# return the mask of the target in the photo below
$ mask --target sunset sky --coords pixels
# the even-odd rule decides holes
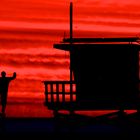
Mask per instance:
[[[44,90],[44,85],[40,81],[47,80],[69,80],[69,54],[65,52],[59,50],[53,49],[53,44],[59,42],[64,38],[64,33],[67,38],[69,35],[69,6],[70,0],[6,0],[2,0],[0,4],[0,65],[1,71],[4,70],[8,73],[9,77],[14,71],[17,72],[17,79],[11,83],[10,87],[9,96],[12,97],[42,97]],[[135,37],[140,36],[140,1],[136,0],[73,0],[74,26],[74,37]]]

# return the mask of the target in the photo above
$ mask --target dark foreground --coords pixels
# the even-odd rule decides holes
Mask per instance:
[[[115,114],[101,116],[99,117],[88,117],[79,115],[75,115],[69,116],[71,115],[60,115],[56,118],[11,118],[1,117],[0,120],[0,136],[22,136],[22,137],[30,135],[35,137],[38,136],[56,136],[56,134],[64,135],[69,133],[72,137],[73,134],[84,135],[92,137],[114,136],[118,136],[122,135],[127,136],[140,136],[140,115],[136,113],[133,113],[133,114],[122,116],[121,117]]]

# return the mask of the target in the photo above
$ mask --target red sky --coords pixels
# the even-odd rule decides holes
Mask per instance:
[[[70,0],[53,0],[49,1],[43,0],[2,0],[0,6],[0,66],[1,70],[5,70],[10,76],[16,70],[18,78],[11,85],[10,96],[21,96],[24,94],[11,94],[18,91],[22,93],[28,92],[39,93],[38,95],[40,96],[44,89],[43,84],[40,82],[43,80],[68,80],[69,76],[69,55],[68,53],[53,49],[53,44],[59,42],[63,37],[65,32],[66,36],[69,36],[69,4]],[[95,37],[132,36],[140,36],[140,1],[136,0],[73,0],[74,8],[74,37]]]
[[[115,0],[105,0],[107,1],[99,0],[73,0],[74,6],[74,12],[75,30],[79,30],[100,31],[122,32],[133,33],[136,35],[139,33],[140,29],[139,25],[140,21],[139,17],[140,13],[140,2],[136,0],[126,0],[128,1],[122,0],[123,1]],[[1,2],[0,13],[0,28],[3,29],[23,29],[30,30],[34,29],[43,30],[67,30],[69,26],[68,24],[69,16],[68,18],[69,12],[69,0],[53,0],[49,2],[45,0],[4,0]]]

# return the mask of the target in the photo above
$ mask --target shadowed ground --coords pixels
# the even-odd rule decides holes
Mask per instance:
[[[134,136],[138,135],[139,137],[140,125],[140,115],[133,113],[136,111],[130,111],[130,113],[125,116],[121,117],[117,117],[119,116],[114,112],[116,111],[97,111],[79,112],[75,112],[78,114],[74,115],[68,115],[68,113],[62,111],[57,118],[53,118],[53,112],[47,109],[48,108],[43,105],[43,100],[39,100],[35,102],[28,102],[26,99],[24,102],[14,103],[9,102],[7,106],[6,113],[6,117],[0,117],[0,134],[2,137],[2,134],[6,136],[26,136],[31,135],[32,137],[41,136],[45,136],[47,139],[47,135],[51,136],[51,137],[55,135],[53,134],[58,134],[63,135],[68,134],[72,135],[73,134],[83,135],[95,137],[96,136],[113,136],[124,135],[128,136],[130,135]],[[109,115],[107,114],[110,113]]]
[[[61,114],[58,118],[38,118],[12,118],[6,117],[8,118],[2,118],[1,116],[0,123],[0,134],[5,134],[8,136],[10,135],[15,136],[20,135],[27,136],[25,135],[38,136],[47,136],[48,134],[51,136],[58,133],[62,135],[69,134],[74,134],[92,136],[112,136],[125,135],[127,136],[132,135],[130,136],[135,135],[133,136],[139,135],[140,125],[140,115],[136,114],[130,114],[126,116],[122,117],[119,117],[115,114],[110,117],[106,115],[98,117],[90,117],[78,115],[73,115],[73,116]]]

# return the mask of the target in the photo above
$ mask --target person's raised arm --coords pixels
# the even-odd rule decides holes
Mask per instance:
[[[13,79],[17,78],[16,77],[16,72],[14,72],[13,75]]]

